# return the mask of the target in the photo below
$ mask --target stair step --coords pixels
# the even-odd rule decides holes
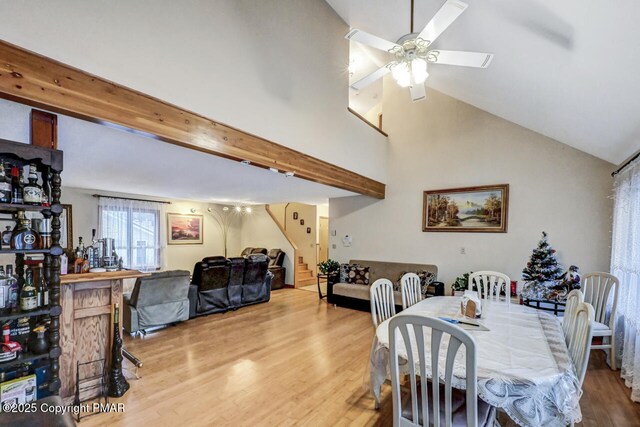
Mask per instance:
[[[308,269],[308,264],[306,263],[299,263],[298,265],[298,269],[301,270],[308,270],[309,268]]]
[[[296,277],[300,279],[309,278],[313,278],[313,272],[310,270],[298,270],[297,273]]]
[[[296,280],[296,285],[299,286],[306,286],[310,285],[315,284],[317,283],[315,278],[311,277],[312,278],[308,278]]]

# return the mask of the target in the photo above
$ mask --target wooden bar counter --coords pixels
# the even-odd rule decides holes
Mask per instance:
[[[60,372],[61,384],[60,395],[67,404],[73,403],[75,392],[77,362],[84,363],[104,358],[109,363],[110,351],[113,334],[113,325],[112,312],[114,303],[120,304],[120,324],[122,324],[122,313],[123,279],[143,277],[150,275],[136,270],[123,270],[113,272],[60,275],[61,290],[60,301],[62,312],[60,319],[60,345],[62,352],[60,359]],[[89,371],[80,373],[82,377],[92,376],[98,373]],[[89,397],[92,393],[81,395],[82,399]],[[93,392],[98,393],[94,388]]]

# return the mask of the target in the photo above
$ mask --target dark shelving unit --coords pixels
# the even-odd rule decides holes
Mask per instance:
[[[0,249],[0,254],[15,254],[15,272],[18,277],[19,286],[24,285],[25,254],[43,254],[44,275],[49,285],[49,307],[33,311],[23,312],[18,310],[0,315],[0,325],[19,318],[49,315],[50,319],[50,326],[48,331],[49,349],[48,353],[38,355],[28,352],[22,354],[16,359],[0,363],[1,370],[26,363],[48,359],[50,364],[49,390],[54,394],[58,394],[60,386],[59,372],[60,342],[60,256],[64,252],[60,245],[60,216],[63,209],[60,203],[61,193],[61,174],[63,167],[63,151],[56,150],[0,139],[0,158],[11,163],[16,166],[23,167],[32,163],[37,165],[46,187],[51,188],[50,201],[52,206],[38,206],[22,204],[14,204],[0,203],[0,214],[13,214],[19,211],[38,212],[51,219],[52,229],[52,245],[50,249],[25,250],[17,250],[6,248]]]

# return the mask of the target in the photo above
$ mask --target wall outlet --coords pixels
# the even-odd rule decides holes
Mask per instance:
[[[460,250],[460,254],[465,255],[466,253],[466,249],[465,247],[461,247]]]

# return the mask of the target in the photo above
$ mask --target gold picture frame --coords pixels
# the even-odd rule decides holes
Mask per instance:
[[[423,196],[423,211],[422,228],[423,232],[468,232],[507,233],[508,218],[509,184],[492,185],[424,191]]]

